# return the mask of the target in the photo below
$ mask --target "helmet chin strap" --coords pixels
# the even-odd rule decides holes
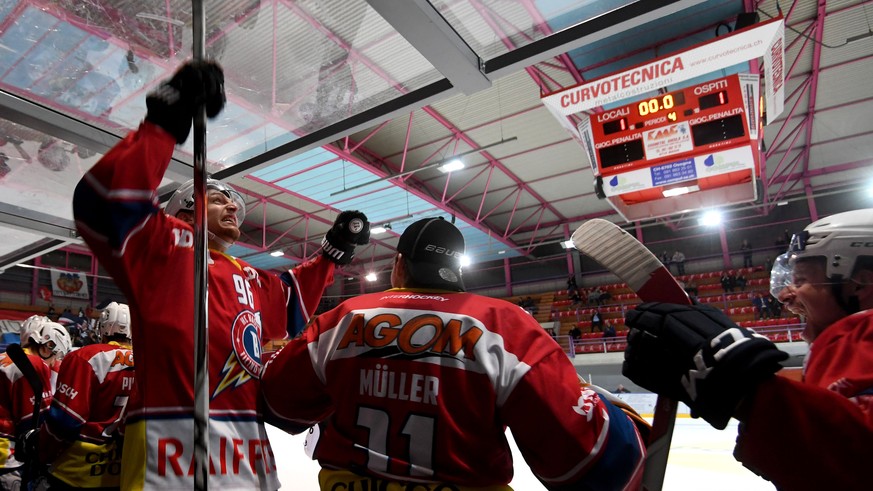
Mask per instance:
[[[209,241],[221,247],[221,252],[224,252],[233,245],[233,242],[229,242],[222,239],[212,232],[208,232],[208,237]]]

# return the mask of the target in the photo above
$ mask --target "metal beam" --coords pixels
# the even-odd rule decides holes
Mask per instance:
[[[31,101],[26,100],[0,89],[0,107],[4,119],[41,132],[45,134],[99,153],[104,154],[123,138],[114,133]],[[190,178],[192,165],[188,161],[188,157],[176,151],[165,176],[183,183]]]
[[[0,202],[0,223],[18,229],[47,237],[59,239],[69,242],[80,241],[75,225],[73,221],[7,203]]]
[[[492,82],[480,70],[480,58],[457,32],[434,8],[427,0],[365,0],[378,13],[446,78],[467,96],[490,87]]]

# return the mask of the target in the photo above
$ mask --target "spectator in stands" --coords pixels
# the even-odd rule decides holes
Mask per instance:
[[[782,314],[782,305],[773,295],[768,293],[764,298],[767,308],[768,313],[770,314],[771,318],[780,318]]]
[[[667,250],[663,250],[660,256],[660,260],[662,264],[668,267],[668,270],[671,261],[671,257],[668,252]]]
[[[755,310],[755,319],[760,320],[765,318],[769,318],[769,309],[766,304],[766,301],[761,293],[757,293],[753,299],[752,298],[752,303]]]
[[[623,384],[619,384],[614,393],[618,394],[625,393],[629,393],[631,392],[622,385]]]
[[[686,259],[685,254],[680,251],[676,249],[670,261],[676,265],[676,275],[685,275],[685,266],[684,264]]]
[[[575,340],[580,340],[582,335],[581,329],[577,326],[579,325],[574,325],[573,327],[568,333],[574,341]]]
[[[689,281],[685,286],[684,288],[687,294],[693,299],[695,299],[699,294],[699,290],[697,286],[693,281]]]
[[[644,449],[631,419],[618,409],[610,395],[580,387],[578,376],[567,356],[536,322],[503,301],[464,292],[459,258],[465,248],[463,234],[449,221],[431,218],[414,222],[401,234],[393,264],[391,291],[356,296],[315,319],[299,337],[291,341],[268,362],[260,376],[266,407],[287,430],[299,432],[322,421],[327,422],[313,451],[322,468],[319,474],[320,489],[508,489],[513,465],[504,431],[508,427],[533,473],[551,489],[639,489]],[[433,252],[433,247],[458,252],[457,256]],[[433,338],[428,342],[420,337],[427,331]]]
[[[569,291],[569,298],[575,306],[582,302],[582,298],[577,289],[574,289]]]
[[[574,291],[578,289],[578,287],[575,274],[571,274],[568,278],[567,283],[567,289],[568,293],[572,291]]]
[[[612,324],[608,319],[604,319],[603,326],[603,336],[606,338],[616,337],[616,332],[615,328]]]
[[[744,274],[742,270],[739,270],[735,278],[735,283],[736,287],[740,289],[742,291],[744,291],[748,281]]]
[[[594,303],[597,305],[601,305],[603,301],[602,297],[603,297],[604,293],[602,289],[598,286],[591,290],[588,296],[588,304]]]
[[[772,259],[770,256],[766,256],[763,263],[763,268],[765,271],[769,271],[772,269],[773,263]]]
[[[724,292],[729,293],[733,291],[733,283],[731,279],[730,275],[726,269],[722,274],[720,278],[720,283]]]
[[[752,247],[748,239],[743,239],[740,249],[742,253],[743,257],[743,267],[752,267],[753,261]]]
[[[780,489],[869,489],[869,466],[873,456],[873,374],[873,246],[873,208],[840,213],[812,223],[792,239],[783,265],[778,260],[771,273],[771,293],[807,318],[802,337],[812,345],[805,359],[802,381],[773,375],[787,356],[770,341],[734,324],[720,311],[704,306],[685,306],[669,304],[642,304],[626,318],[631,329],[622,373],[646,389],[676,398],[689,405],[692,413],[723,430],[732,416],[740,421],[735,458]]]
[[[599,306],[598,306],[592,314],[590,319],[591,323],[591,327],[592,333],[595,328],[602,332],[603,330],[603,316]]]

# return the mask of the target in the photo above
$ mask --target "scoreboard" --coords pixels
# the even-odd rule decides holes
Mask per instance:
[[[737,75],[727,77],[702,83],[682,90],[660,95],[604,112],[590,115],[594,147],[599,174],[605,176],[624,172],[631,169],[650,166],[654,163],[708,151],[713,149],[748,144],[750,139],[746,118],[746,106],[748,102],[745,98]]]
[[[734,74],[589,115],[579,129],[592,162],[593,171],[598,178],[598,193],[606,197],[620,198],[618,210],[627,217],[660,216],[659,206],[650,206],[642,213],[627,213],[627,206],[692,192],[751,183],[759,176],[759,134],[761,127],[759,112],[757,75]],[[683,207],[710,206],[711,198],[705,203],[692,203]],[[668,206],[660,206],[666,214],[677,211]],[[744,201],[748,193],[742,193]]]

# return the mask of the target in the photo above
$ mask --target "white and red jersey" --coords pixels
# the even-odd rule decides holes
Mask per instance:
[[[191,489],[193,485],[194,275],[193,231],[186,223],[160,212],[155,191],[171,159],[175,139],[156,125],[146,122],[112,149],[83,177],[74,194],[74,213],[80,234],[125,294],[132,313],[132,337],[137,360],[136,388],[130,400],[126,422],[122,469],[122,489]],[[333,281],[334,264],[321,256],[295,268],[280,278],[220,252],[210,251],[208,266],[209,321],[210,467],[209,486],[218,489],[278,489],[275,460],[269,443],[259,405],[262,342],[272,339],[282,339],[302,328],[317,306],[325,287]]]
[[[5,352],[0,357],[0,469],[11,469],[20,467],[24,464],[15,458],[15,438],[22,433],[33,428],[34,397],[33,390],[21,372]],[[48,408],[51,401],[52,393],[50,389],[50,367],[38,356],[25,349],[27,356],[37,373],[43,385],[43,391],[41,403],[42,410]]]
[[[844,318],[826,328],[810,346],[802,383],[776,376],[760,384],[750,401],[748,411],[740,428],[735,455],[744,465],[771,481],[780,489],[870,489],[871,479],[867,470],[873,459],[873,310],[867,310]]]
[[[58,374],[58,386],[41,430],[39,447],[42,461],[51,464],[51,475],[75,488],[116,487],[120,486],[121,450],[118,432],[134,383],[134,357],[130,346],[111,342],[107,344],[92,344],[69,353],[64,359]]]
[[[392,289],[385,292],[359,296],[316,318],[304,334],[281,349],[265,366],[261,384],[269,410],[287,423],[286,429],[298,429],[323,420],[314,456],[324,468],[401,481],[451,483],[454,487],[499,486],[510,482],[513,472],[511,453],[504,432],[508,425],[531,470],[549,487],[587,485],[586,489],[633,489],[639,485],[644,448],[633,422],[619,409],[591,390],[581,388],[574,367],[558,345],[529,314],[509,302],[470,294],[425,290]]]

